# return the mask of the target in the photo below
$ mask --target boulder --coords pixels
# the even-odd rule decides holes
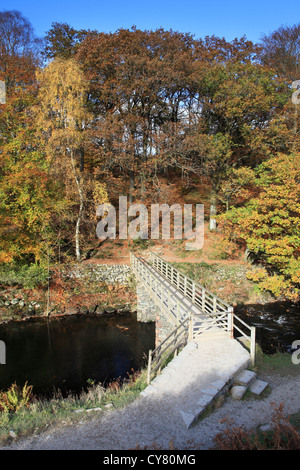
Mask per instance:
[[[231,392],[232,399],[236,400],[240,400],[242,399],[244,395],[247,390],[247,387],[245,386],[240,385],[236,385],[232,387]]]
[[[106,307],[104,308],[105,312],[106,313],[107,313],[111,314],[116,312],[116,309],[112,307]]]

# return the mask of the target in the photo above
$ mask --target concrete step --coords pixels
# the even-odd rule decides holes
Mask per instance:
[[[245,369],[238,374],[234,379],[233,385],[231,389],[231,397],[236,400],[241,400],[246,392],[248,390],[249,390],[256,395],[260,395],[264,391],[268,385],[268,382],[257,379],[257,375],[255,372]]]
[[[234,384],[237,385],[249,387],[252,382],[256,379],[257,375],[255,372],[246,369],[242,371],[234,378]]]
[[[232,383],[235,376],[242,370],[249,367],[250,359],[248,351],[235,340],[229,336],[222,330],[220,335],[213,337],[209,334],[200,335],[199,340],[188,343],[168,365],[162,369],[161,373],[154,378],[141,394],[142,399],[155,403],[158,399],[167,403],[166,409],[170,408],[170,401],[174,403],[174,411],[178,416],[179,422],[188,428],[192,426],[214,401],[220,395],[227,392]]]
[[[250,387],[249,388],[251,392],[257,395],[259,395],[265,390],[268,385],[268,382],[257,379],[250,385]]]

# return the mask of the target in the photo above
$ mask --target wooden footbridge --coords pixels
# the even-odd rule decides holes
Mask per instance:
[[[204,340],[217,340],[221,341],[224,337],[233,339],[235,331],[239,336],[239,342],[249,349],[250,360],[253,364],[255,360],[255,328],[248,325],[234,314],[233,307],[185,275],[179,270],[151,251],[148,260],[131,253],[131,264],[138,283],[143,284],[153,302],[167,318],[172,330],[154,350],[149,352],[148,373],[148,383],[150,383],[153,375],[161,370],[162,365],[170,354],[176,353],[179,349],[192,342],[198,343]]]

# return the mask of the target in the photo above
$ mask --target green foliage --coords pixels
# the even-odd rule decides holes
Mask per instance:
[[[17,413],[8,413],[4,412],[0,414],[0,440],[5,441],[8,437],[11,430],[18,436],[28,435],[34,432],[46,430],[51,425],[59,425],[63,423],[74,424],[91,418],[91,413],[86,413],[87,409],[102,407],[101,414],[106,410],[105,405],[113,405],[114,408],[120,408],[125,406],[132,402],[141,392],[147,385],[146,377],[148,371],[144,371],[129,373],[128,378],[122,385],[117,381],[109,388],[105,389],[101,384],[92,384],[93,380],[90,380],[91,385],[86,392],[84,390],[79,397],[70,394],[67,398],[63,398],[58,392],[51,400],[36,400],[26,402],[29,406],[25,405],[19,408]],[[21,395],[19,401],[23,401]],[[75,410],[80,412],[73,413]]]
[[[238,198],[235,206],[220,217],[219,220],[228,238],[242,241],[249,250],[254,253],[261,264],[258,268],[249,274],[249,278],[259,283],[261,287],[271,292],[277,297],[283,296],[296,301],[300,294],[300,234],[300,194],[299,190],[300,170],[300,164],[299,153],[287,155],[280,154],[268,160],[253,170],[248,170],[247,177],[240,187],[245,190],[240,192],[242,205],[238,206]],[[248,177],[252,172],[252,178]]]
[[[218,433],[214,440],[215,442],[215,449],[220,450],[300,450],[300,435],[297,428],[291,424],[289,420],[284,414],[284,407],[282,402],[277,408],[273,405],[274,411],[272,419],[272,430],[268,431],[249,431],[242,427],[235,426],[233,420],[225,418],[222,422],[227,423],[227,428],[222,432]]]
[[[32,386],[28,386],[27,381],[22,388],[15,383],[13,383],[9,389],[5,392],[0,392],[0,411],[7,412],[15,412],[29,405],[33,398],[32,390]]]
[[[46,285],[48,278],[48,272],[47,268],[41,265],[35,264],[28,265],[6,264],[2,264],[0,267],[0,284],[7,285],[17,285],[21,286],[26,289],[32,289],[38,286],[42,285]]]

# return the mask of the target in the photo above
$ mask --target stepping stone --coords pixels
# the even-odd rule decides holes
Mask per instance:
[[[194,423],[197,420],[206,409],[206,406],[201,406],[195,410],[195,416]]]
[[[246,369],[241,372],[235,377],[234,382],[236,385],[240,385],[248,387],[256,378],[257,374],[254,372]]]
[[[249,388],[251,392],[257,395],[260,395],[265,389],[268,385],[268,382],[267,382],[260,380],[256,379],[250,386]]]
[[[203,406],[207,406],[212,402],[213,398],[213,396],[212,395],[204,394],[198,399],[197,404]]]
[[[189,429],[192,425],[195,419],[195,415],[194,414],[181,411],[181,414],[184,422],[187,428]]]
[[[214,396],[219,392],[218,388],[211,384],[201,389],[201,392],[208,395]]]
[[[213,384],[210,384],[218,390],[218,392],[222,390],[225,387],[226,383],[224,380],[220,379],[218,380],[211,383]]]
[[[232,399],[237,400],[241,400],[243,397],[248,387],[240,385],[236,385],[232,387],[231,392]]]

